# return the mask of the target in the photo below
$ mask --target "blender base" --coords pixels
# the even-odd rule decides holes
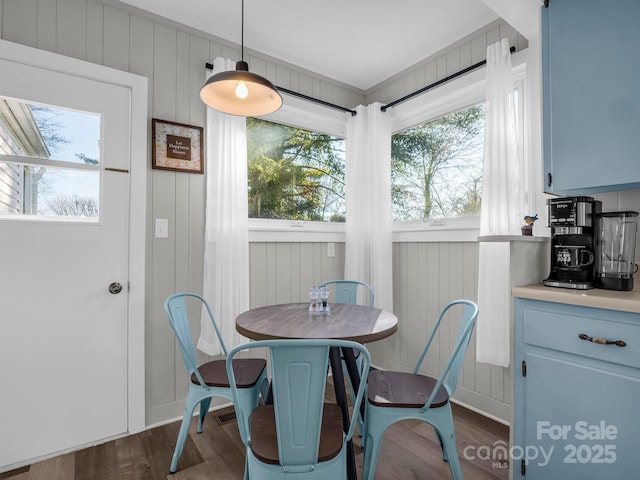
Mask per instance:
[[[602,289],[624,291],[629,291],[633,290],[633,277],[628,278],[612,277],[598,277],[598,287]]]

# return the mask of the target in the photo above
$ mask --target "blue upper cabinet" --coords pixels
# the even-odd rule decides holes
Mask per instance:
[[[640,188],[640,56],[637,51],[640,46],[640,0],[550,0],[547,8],[542,7],[543,115],[545,192],[563,194],[591,193]]]

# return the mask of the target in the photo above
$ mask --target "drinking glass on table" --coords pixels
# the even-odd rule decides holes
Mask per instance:
[[[319,297],[319,292],[318,287],[314,286],[310,288],[309,289],[309,295],[310,299],[309,312],[313,314],[314,313],[316,313],[319,309],[318,299]]]
[[[329,307],[328,308],[329,288],[325,287],[321,287],[319,290],[320,301],[321,303],[321,307],[323,311],[328,311]]]

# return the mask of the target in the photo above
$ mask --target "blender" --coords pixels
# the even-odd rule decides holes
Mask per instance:
[[[638,213],[633,211],[622,211],[620,212],[604,212],[600,214],[599,231],[597,250],[597,283],[599,288],[612,290],[629,291],[633,289],[633,278],[638,266],[634,263]]]

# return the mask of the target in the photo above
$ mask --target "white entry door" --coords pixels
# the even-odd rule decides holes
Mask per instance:
[[[10,203],[6,191],[12,192],[13,204],[0,213],[0,469],[128,432],[129,264],[130,244],[131,88],[0,58],[0,121],[16,127],[0,139],[0,181],[0,202],[5,188],[5,204]],[[12,188],[9,172],[18,172]],[[72,143],[78,151],[65,152]]]

